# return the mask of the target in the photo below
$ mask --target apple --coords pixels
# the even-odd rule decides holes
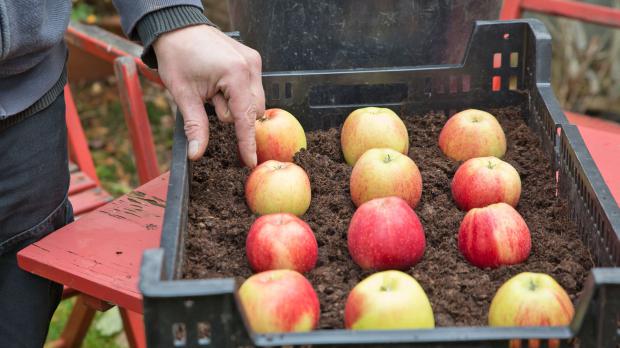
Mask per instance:
[[[369,107],[354,110],[346,119],[343,125],[341,133],[341,144],[344,157],[347,163],[352,166],[357,162],[358,158],[368,150],[372,148],[390,148],[404,154],[408,154],[409,144],[409,140],[407,128],[401,119],[391,110],[387,108]]]
[[[247,279],[240,287],[238,293],[247,321],[254,332],[261,333],[304,332],[315,328],[319,320],[320,308],[318,297],[309,281],[301,274],[292,270],[272,270],[255,274]]]
[[[512,165],[497,158],[492,157],[483,157],[473,158],[466,161],[457,169],[452,181],[451,188],[453,197],[458,207],[463,210],[467,211],[473,208],[480,208],[495,203],[504,202],[516,208],[521,192],[521,181],[518,173]]]
[[[455,114],[446,123],[442,129],[439,136],[439,147],[446,156],[458,161],[463,161],[468,159],[477,157],[494,156],[499,158],[503,157],[506,151],[506,140],[504,132],[499,123],[494,116],[489,113],[480,110],[472,109],[468,109]]]
[[[315,265],[318,257],[318,245],[312,230],[308,224],[293,214],[285,213],[276,213],[261,216],[251,225],[246,241],[246,254],[251,268],[256,272],[278,269],[290,269],[302,273],[310,271]]]
[[[395,269],[406,269],[417,263],[423,257],[425,246],[425,237],[422,225],[416,214],[406,201],[398,197],[393,196],[374,199],[360,205],[352,217],[348,230],[347,240],[349,252],[356,263],[364,270],[374,269],[378,270]]]
[[[564,326],[570,323],[574,314],[574,307],[566,291],[549,275],[542,273],[523,272],[509,279],[497,291],[491,303],[489,311],[489,326]]]
[[[434,328],[435,324],[431,305],[424,290],[414,278],[400,271],[390,270],[373,274],[356,285],[349,294],[345,307],[345,325],[346,329],[363,330],[413,329],[426,328]]]
[[[246,180],[245,191],[246,201],[252,212],[261,215],[285,212],[294,214],[300,216],[304,214],[309,207],[311,199],[311,191],[309,178],[304,170],[294,163],[270,160],[261,164],[255,168]]]
[[[530,232],[527,225],[519,213],[511,206],[505,203],[496,203],[482,208],[473,208],[466,214],[459,228],[458,235],[458,248],[465,258],[474,265],[480,268],[515,264],[523,262],[528,258],[531,247],[531,241]]]
[[[308,147],[304,130],[298,120],[291,114],[284,110],[275,108],[266,110],[263,116],[259,118],[255,121],[255,134],[257,154],[257,159],[259,164],[269,160],[275,160],[283,162],[291,162],[294,156],[299,150]]]
[[[421,198],[422,188],[422,180],[420,172],[413,160],[406,155],[389,148],[375,148],[367,151],[358,159],[352,171],[350,179],[350,191],[353,203],[357,206],[372,199],[390,196],[397,196],[404,199],[414,209]]]

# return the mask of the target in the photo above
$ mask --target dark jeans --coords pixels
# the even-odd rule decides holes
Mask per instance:
[[[62,285],[18,269],[16,257],[17,251],[72,221],[73,215],[67,196],[69,181],[64,95],[61,95],[55,102],[45,109],[0,132],[0,347],[43,347],[51,317],[59,303],[62,293]]]

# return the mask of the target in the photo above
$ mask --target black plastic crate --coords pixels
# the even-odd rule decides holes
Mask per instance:
[[[337,330],[320,330],[304,333],[262,335],[249,332],[236,295],[237,283],[232,279],[180,280],[192,166],[187,160],[187,141],[183,132],[181,117],[177,117],[171,173],[160,248],[146,251],[142,263],[140,287],[144,297],[144,316],[149,347],[208,347],[299,346],[430,347],[508,347],[508,340],[522,340],[523,348],[528,346],[527,339],[540,339],[540,347],[548,346],[548,339],[560,339],[561,346],[570,346],[576,343],[581,347],[614,347],[620,343],[618,324],[620,317],[620,210],[612,197],[576,128],[568,123],[559,106],[550,86],[551,43],[549,34],[540,21],[532,20],[476,22],[462,65],[454,65],[318,71],[293,71],[264,73],[263,80],[268,106],[284,108],[297,116],[306,130],[338,126],[352,110],[364,106],[387,106],[401,113],[443,110],[447,113],[469,107],[481,108],[519,106],[527,125],[540,138],[543,151],[553,164],[553,177],[557,172],[559,195],[568,198],[571,217],[576,223],[582,237],[595,259],[597,267],[591,270],[570,327],[501,328],[481,327],[441,327],[429,330],[365,331]],[[501,67],[493,68],[495,54],[501,54]],[[493,90],[493,79],[500,80],[500,89]]]

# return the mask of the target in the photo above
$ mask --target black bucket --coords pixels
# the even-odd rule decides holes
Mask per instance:
[[[284,0],[228,0],[233,29],[239,31],[243,42],[259,51],[263,58],[263,69],[267,71],[364,68],[440,64],[455,64],[461,62],[475,20],[486,19],[497,19],[502,4],[499,0]]]

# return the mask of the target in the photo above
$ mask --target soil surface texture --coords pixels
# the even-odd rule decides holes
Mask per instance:
[[[422,198],[415,210],[423,224],[427,246],[422,260],[406,272],[414,277],[426,291],[432,305],[437,326],[487,326],[487,315],[491,300],[499,287],[512,276],[524,271],[548,273],[565,288],[574,303],[580,295],[588,270],[594,266],[589,251],[581,241],[574,223],[569,219],[566,201],[555,196],[556,185],[549,161],[542,151],[538,140],[521,118],[519,108],[487,110],[497,117],[507,135],[508,149],[503,159],[513,165],[522,177],[522,193],[517,209],[523,216],[531,231],[532,247],[529,259],[522,264],[491,269],[480,269],[468,263],[457,249],[457,232],[464,213],[457,208],[451,196],[450,182],[459,164],[444,156],[437,145],[439,133],[447,118],[442,112],[408,116],[403,119],[409,131],[410,143],[409,155],[421,170],[423,184]],[[239,164],[233,127],[212,119],[209,147],[204,158],[194,164],[183,270],[184,278],[238,277],[240,281],[252,275],[245,256],[245,237],[255,217],[246,206],[244,196],[244,182],[250,172]],[[349,291],[359,282],[373,272],[364,272],[355,264],[348,253],[346,235],[350,219],[355,209],[349,194],[349,177],[352,169],[345,163],[340,146],[340,132],[338,127],[326,130],[307,132],[308,149],[297,154],[294,161],[306,170],[311,181],[312,201],[308,212],[302,217],[313,229],[319,245],[319,257],[316,267],[306,275],[318,293],[321,305],[319,329],[343,328],[345,303]]]

